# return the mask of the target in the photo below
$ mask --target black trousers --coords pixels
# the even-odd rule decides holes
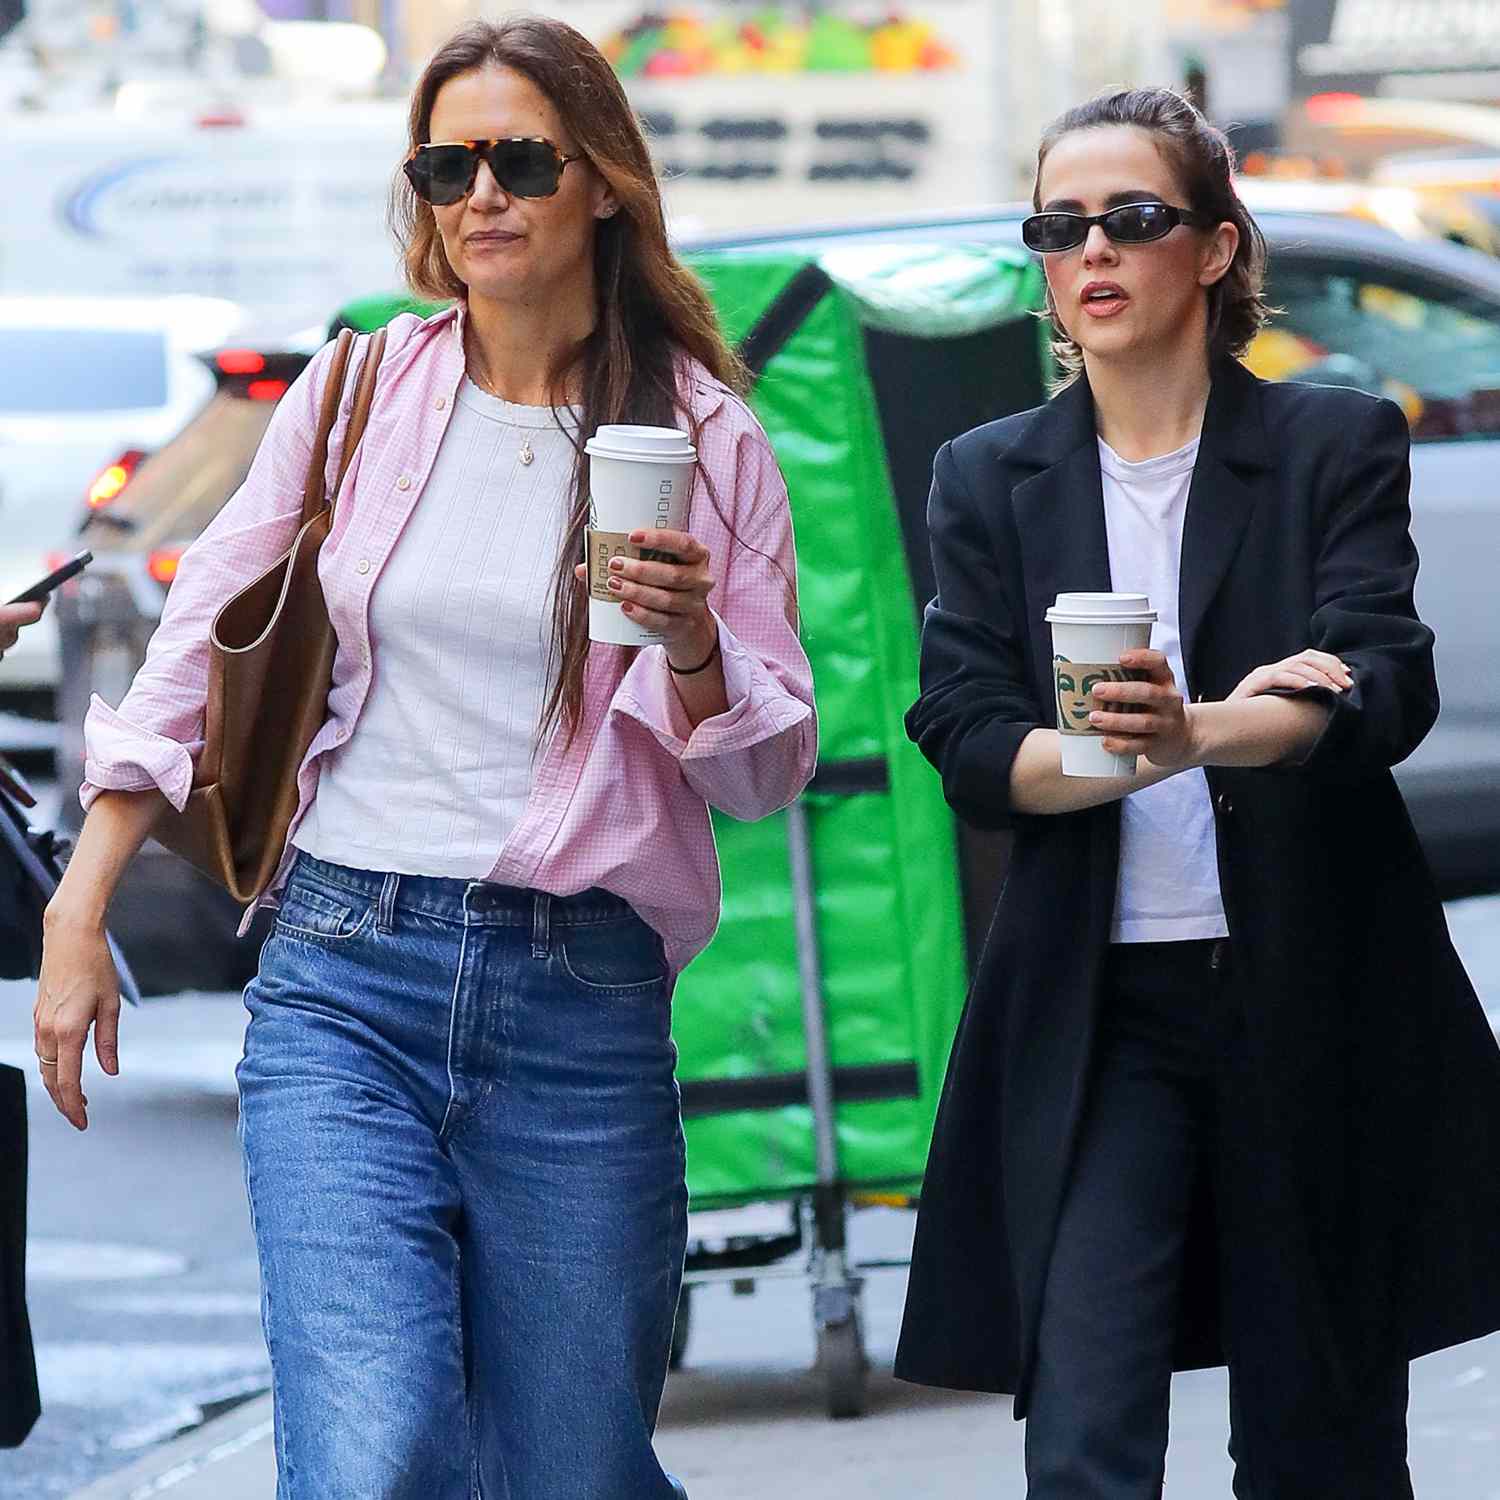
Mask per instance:
[[[1253,1140],[1256,1102],[1244,1045],[1243,1014],[1228,941],[1115,945],[1111,951],[1095,1072],[1045,1289],[1026,1442],[1027,1500],[1154,1500],[1163,1490],[1173,1349],[1180,1309],[1189,1214],[1195,1191],[1210,1185],[1214,1196],[1223,1320],[1229,1365],[1234,1495],[1244,1500],[1412,1500],[1406,1460],[1407,1362],[1368,1371],[1356,1412],[1332,1405],[1302,1340],[1305,1322],[1277,1279],[1277,1186]],[[1189,1481],[1174,1490],[1199,1499]]]

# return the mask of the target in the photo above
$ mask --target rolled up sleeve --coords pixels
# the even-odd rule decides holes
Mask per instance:
[[[785,486],[764,432],[740,403],[728,401],[700,436],[700,474],[690,524],[695,535],[723,564],[709,603],[717,623],[728,707],[693,727],[675,688],[664,648],[655,645],[640,652],[617,691],[610,711],[638,721],[677,763],[684,779],[709,805],[734,818],[751,822],[791,803],[809,782],[816,764],[817,732],[810,667],[797,632],[795,541]]]
[[[135,791],[159,789],[179,812],[185,807],[192,786],[196,759],[202,748],[202,739],[185,744],[131,722],[96,694],[92,697],[84,727],[86,753],[84,778],[79,795],[86,811],[104,790]]]

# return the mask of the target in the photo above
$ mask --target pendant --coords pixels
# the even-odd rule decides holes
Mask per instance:
[[[534,454],[529,443],[529,439],[524,439],[519,454],[519,460],[523,466],[528,466],[534,461]]]

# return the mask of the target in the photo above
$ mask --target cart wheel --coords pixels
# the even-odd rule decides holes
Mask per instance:
[[[685,1284],[681,1289],[672,1333],[669,1356],[669,1369],[674,1371],[680,1369],[684,1361],[692,1324],[692,1288]]]
[[[861,1416],[865,1408],[868,1365],[863,1344],[861,1319],[855,1307],[843,1321],[820,1326],[817,1331],[817,1362],[824,1379],[826,1404],[829,1416],[837,1420]]]

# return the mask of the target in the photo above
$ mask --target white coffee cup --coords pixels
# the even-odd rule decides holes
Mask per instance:
[[[698,454],[686,433],[677,429],[625,424],[603,424],[584,446],[590,461],[590,522],[586,537],[589,597],[589,635],[593,641],[629,645],[657,644],[664,639],[659,632],[647,629],[623,613],[619,596],[608,589],[608,562],[614,555],[635,558],[654,555],[628,542],[629,533],[640,528],[685,531]]]
[[[1093,701],[1091,690],[1094,682],[1127,680],[1130,675],[1118,662],[1124,651],[1147,648],[1157,615],[1143,593],[1060,593],[1045,615],[1052,631],[1054,694],[1061,750],[1061,769],[1065,776],[1096,777],[1132,776],[1136,773],[1136,756],[1113,754],[1103,747],[1104,733],[1088,722],[1090,709],[1120,711],[1119,706]]]

